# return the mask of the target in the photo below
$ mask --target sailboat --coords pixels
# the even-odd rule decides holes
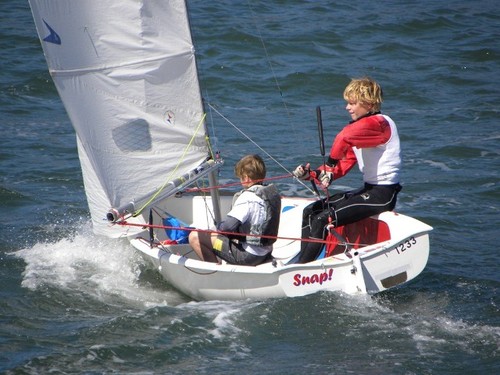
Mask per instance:
[[[126,238],[134,249],[175,288],[195,300],[219,300],[258,299],[301,296],[322,291],[335,291],[352,294],[373,294],[402,285],[418,276],[425,268],[429,254],[429,233],[433,228],[418,220],[396,212],[386,212],[347,226],[333,229],[326,241],[324,255],[307,264],[297,264],[295,260],[301,245],[302,208],[319,198],[283,197],[278,238],[273,247],[272,260],[256,267],[210,263],[199,260],[193,250],[178,234],[190,228],[212,231],[230,209],[232,197],[218,188],[218,172],[224,165],[223,158],[213,149],[208,132],[187,8],[184,0],[155,1],[137,0],[94,0],[76,1],[28,0],[51,75],[76,133],[78,152],[94,233],[113,238]],[[192,189],[201,185],[207,189]]]

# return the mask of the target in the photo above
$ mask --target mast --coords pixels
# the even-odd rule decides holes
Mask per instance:
[[[214,219],[216,224],[221,222],[222,218],[220,204],[220,196],[218,187],[210,190],[210,194],[212,199],[212,206],[214,214]],[[191,13],[188,5],[186,0],[185,5],[187,13],[188,19],[188,23],[190,31],[192,42],[195,48],[195,57],[196,73],[198,78],[198,82],[201,82],[199,72],[198,63],[198,59],[196,51],[196,44],[194,40],[194,35],[191,24],[192,24]],[[218,170],[214,170],[209,173],[209,185],[213,187],[218,186]],[[204,121],[204,127],[205,133],[207,137],[207,142],[210,142],[209,132],[207,126],[206,121]],[[207,111],[205,101],[202,99],[202,107],[205,114]],[[200,97],[203,98],[203,94],[201,90],[201,85],[199,83]]]

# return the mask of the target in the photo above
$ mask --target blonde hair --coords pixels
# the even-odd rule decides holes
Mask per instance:
[[[383,100],[383,93],[382,89],[378,83],[372,79],[368,77],[361,78],[352,79],[345,89],[343,94],[345,101],[355,101],[364,104],[373,106],[373,111],[380,111]]]
[[[248,176],[252,180],[263,180],[266,175],[266,169],[265,164],[263,160],[260,156],[255,154],[251,154],[243,157],[235,166],[234,171],[236,176],[240,178],[244,176]]]

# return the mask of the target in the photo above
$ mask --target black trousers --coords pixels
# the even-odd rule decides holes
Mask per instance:
[[[397,195],[402,188],[400,184],[388,185],[373,185],[365,183],[363,187],[359,189],[344,193],[340,193],[324,199],[316,201],[305,208],[303,212],[302,231],[302,238],[322,239],[326,239],[326,226],[330,223],[336,227],[346,225],[383,212],[393,210],[396,204],[397,199]],[[319,242],[311,242],[303,241],[301,245],[301,249],[297,263],[306,263],[315,259],[319,254],[324,244]]]

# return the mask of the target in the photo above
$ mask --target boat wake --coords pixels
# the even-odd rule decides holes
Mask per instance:
[[[22,277],[22,287],[35,290],[51,287],[63,290],[78,291],[93,299],[106,303],[116,303],[117,299],[123,304],[136,308],[169,305],[174,305],[185,302],[187,299],[174,290],[159,289],[157,284],[164,282],[150,274],[142,272],[142,261],[126,240],[118,241],[95,235],[92,231],[90,222],[76,223],[74,234],[52,242],[38,242],[34,246],[16,251],[14,255],[24,260],[26,264]]]

